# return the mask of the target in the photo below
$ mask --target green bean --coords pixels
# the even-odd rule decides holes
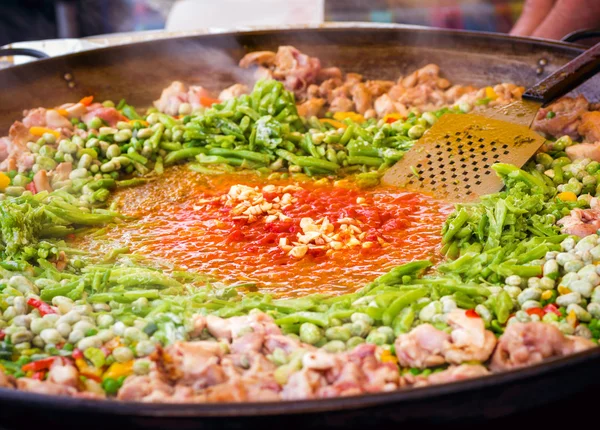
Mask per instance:
[[[318,326],[314,324],[309,322],[302,323],[299,328],[300,341],[313,345],[320,341],[322,337],[321,331]]]
[[[297,324],[309,322],[314,324],[320,327],[327,327],[329,320],[325,314],[316,312],[301,311],[293,314],[288,315],[278,319],[275,321],[278,325],[285,324]]]
[[[469,217],[468,212],[464,209],[460,209],[457,214],[455,218],[449,223],[447,229],[442,238],[442,244],[448,243],[464,225],[468,221]]]
[[[399,297],[395,300],[391,304],[385,311],[382,317],[382,321],[384,325],[391,325],[396,316],[399,314],[402,309],[408,306],[417,300],[427,295],[429,289],[423,288],[404,293],[403,295]]]
[[[163,158],[162,156],[158,156],[155,163],[154,170],[158,175],[162,175],[164,172]]]
[[[182,147],[181,143],[177,142],[169,142],[161,141],[160,144],[160,148],[170,152],[177,151],[181,149],[182,149]]]
[[[195,147],[191,147],[168,153],[164,158],[164,164],[168,166],[177,162],[183,160],[190,158],[194,158],[196,156],[200,154],[206,154],[207,150],[204,148]]]
[[[268,155],[252,151],[244,150],[232,150],[221,148],[213,148],[208,151],[208,155],[216,155],[226,157],[234,157],[241,158],[253,161],[264,164],[268,164],[272,161],[272,157]]]
[[[510,296],[506,291],[502,290],[495,298],[494,309],[496,316],[498,320],[501,324],[505,324],[508,319],[511,312],[513,308],[513,302]]]
[[[139,154],[132,148],[131,147],[125,155],[127,157],[134,161],[135,161],[144,165],[147,164],[148,160],[147,158]]]
[[[408,275],[413,275],[432,266],[431,261],[427,260],[419,260],[402,265],[394,268],[387,273],[377,278],[374,282],[376,284],[396,285],[400,282],[403,276]]]
[[[122,188],[133,187],[145,184],[149,181],[148,180],[143,178],[132,178],[132,179],[117,181],[116,183],[118,188]]]
[[[351,165],[355,164],[371,166],[377,167],[381,165],[384,161],[383,159],[377,157],[359,156],[348,156],[347,159],[348,163]]]
[[[403,333],[407,333],[411,328],[416,316],[415,310],[411,307],[405,307],[394,319],[392,327],[396,336]]]
[[[157,149],[163,136],[165,129],[164,125],[163,124],[159,124],[156,126],[156,130],[152,136],[146,141],[150,143],[150,144],[153,149]]]

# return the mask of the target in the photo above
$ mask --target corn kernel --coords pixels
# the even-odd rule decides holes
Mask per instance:
[[[10,178],[5,174],[0,172],[0,191],[4,191],[10,184]]]
[[[496,93],[492,87],[486,87],[485,91],[486,95],[486,98],[488,98],[492,100],[496,100],[498,97],[497,93]]]
[[[552,296],[552,292],[551,290],[547,290],[542,293],[541,297],[543,300],[547,300],[551,298]]]
[[[571,310],[568,315],[566,319],[568,323],[572,326],[575,326],[577,322],[577,318],[576,314],[574,310]]]
[[[398,361],[396,357],[388,350],[384,350],[381,356],[381,362],[384,363],[392,363],[396,364]]]
[[[562,285],[557,288],[558,292],[562,295],[570,293],[571,291],[570,289]]]
[[[575,193],[567,191],[568,192],[563,192],[558,194],[557,197],[559,199],[566,202],[573,202],[577,201],[577,197]]]
[[[355,112],[336,112],[333,116],[334,119],[339,121],[343,121],[344,119],[348,118],[354,122],[359,123],[361,123],[365,121],[365,119],[362,115]]]

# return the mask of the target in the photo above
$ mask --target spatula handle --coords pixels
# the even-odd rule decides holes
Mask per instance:
[[[573,90],[596,74],[600,72],[600,42],[562,67],[546,78],[527,90],[523,95],[524,99],[536,100],[544,105],[548,104],[563,96]]]

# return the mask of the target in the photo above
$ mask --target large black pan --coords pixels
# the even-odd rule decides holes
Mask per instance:
[[[101,99],[119,99],[123,97],[135,105],[148,105],[170,81],[177,79],[190,83],[197,83],[216,90],[249,77],[233,66],[249,50],[275,49],[279,45],[292,44],[311,55],[320,57],[325,66],[336,65],[347,71],[362,73],[370,78],[391,79],[431,62],[439,64],[452,82],[479,85],[501,82],[512,82],[528,86],[582,52],[580,47],[564,43],[515,38],[501,35],[435,30],[396,26],[363,26],[352,28],[342,26],[313,29],[294,29],[206,35],[162,40],[108,48],[40,61],[0,71],[0,130],[7,130],[23,109],[39,106],[51,106],[92,94]],[[597,387],[600,375],[600,348],[517,371],[453,384],[374,395],[313,401],[205,405],[147,405],[106,401],[102,402],[45,396],[0,389],[0,426],[11,428],[128,428],[226,428],[255,427],[305,428],[326,426],[333,428],[365,428],[402,423],[446,422],[458,419],[495,418],[536,407]],[[600,78],[594,78],[579,89],[592,101],[600,101]]]

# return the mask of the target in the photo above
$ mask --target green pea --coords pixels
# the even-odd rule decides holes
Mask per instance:
[[[330,327],[325,331],[325,335],[328,340],[339,340],[345,342],[349,340],[352,336],[350,329],[343,327]]]
[[[347,349],[350,350],[354,349],[357,346],[361,344],[365,343],[365,339],[361,337],[356,336],[352,336],[346,343]]]
[[[366,342],[371,343],[373,343],[380,346],[386,344],[387,342],[388,336],[386,336],[386,334],[379,332],[376,330],[372,330],[366,338]]]
[[[88,123],[88,127],[92,129],[98,130],[100,128],[104,126],[104,125],[103,121],[99,118],[97,117],[95,117]]]
[[[322,346],[324,350],[330,353],[337,353],[342,352],[346,350],[346,344],[343,342],[339,340],[333,340],[329,342]]]
[[[105,379],[104,379],[101,385],[104,390],[107,394],[113,395],[117,394],[118,391],[120,387],[118,381],[112,378],[107,378]]]
[[[412,139],[417,139],[421,137],[424,133],[425,132],[425,128],[421,125],[416,125],[411,127],[408,131],[408,136]]]
[[[302,342],[314,345],[322,339],[321,331],[318,326],[312,323],[304,323],[300,326],[299,333],[300,339]]]

